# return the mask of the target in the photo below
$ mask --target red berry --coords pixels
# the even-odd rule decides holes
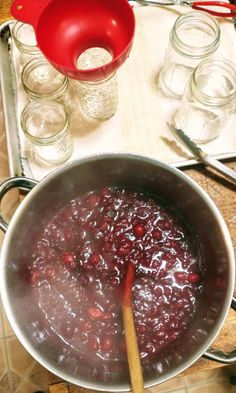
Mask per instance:
[[[102,340],[101,345],[101,349],[106,352],[109,352],[111,350],[112,346],[112,341],[110,337],[106,337]]]
[[[177,282],[181,282],[179,283],[185,282],[188,276],[185,272],[181,271],[177,272],[176,273],[175,271],[174,276]]]
[[[63,260],[64,264],[68,267],[73,268],[75,267],[75,255],[74,253],[66,252],[63,256]]]
[[[96,307],[91,307],[93,308],[89,308],[88,312],[92,318],[100,318],[103,314],[103,313],[100,309]]]
[[[145,235],[146,231],[145,226],[141,224],[136,224],[133,229],[134,233],[136,237],[143,237]]]
[[[153,229],[152,235],[155,240],[161,240],[162,236],[162,232],[160,230],[156,229],[154,231]]]
[[[94,253],[91,254],[89,258],[89,263],[93,265],[94,265],[98,264],[101,259],[101,258],[100,254],[94,252]]]
[[[198,284],[201,280],[201,276],[199,274],[195,273],[190,273],[189,275],[188,273],[187,280],[188,282],[192,284]]]
[[[90,206],[93,207],[97,205],[100,199],[98,195],[92,194],[88,197],[87,201]]]

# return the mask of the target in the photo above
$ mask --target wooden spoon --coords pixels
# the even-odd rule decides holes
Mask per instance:
[[[144,384],[139,351],[138,347],[136,334],[134,321],[132,309],[132,288],[135,276],[135,267],[133,264],[129,264],[128,267],[124,282],[124,292],[122,304],[122,312],[127,354],[131,384],[132,392],[135,393],[144,393]]]

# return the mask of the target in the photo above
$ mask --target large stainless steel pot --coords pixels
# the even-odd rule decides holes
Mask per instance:
[[[155,160],[133,155],[117,154],[108,154],[85,158],[71,163],[52,173],[39,183],[25,178],[13,178],[0,185],[0,201],[9,188],[18,187],[32,189],[18,208],[9,225],[0,216],[0,226],[6,233],[2,250],[0,275],[2,300],[9,320],[18,338],[33,357],[45,367],[65,380],[84,387],[109,391],[124,391],[130,389],[128,376],[122,373],[112,374],[108,367],[102,376],[97,375],[92,364],[85,365],[77,363],[75,368],[69,356],[60,362],[60,350],[50,336],[41,342],[35,340],[35,334],[32,330],[31,313],[19,309],[19,298],[25,310],[33,308],[22,278],[20,255],[24,252],[24,260],[27,255],[27,246],[38,229],[45,226],[49,219],[68,201],[89,190],[106,185],[123,185],[134,186],[155,194],[177,207],[198,236],[204,258],[204,287],[196,313],[186,333],[171,346],[164,350],[153,363],[152,367],[144,368],[145,387],[149,387],[173,377],[187,368],[202,355],[227,363],[236,362],[236,356],[206,351],[217,335],[225,319],[232,300],[234,285],[234,255],[230,236],[222,216],[208,195],[194,182],[180,171]]]

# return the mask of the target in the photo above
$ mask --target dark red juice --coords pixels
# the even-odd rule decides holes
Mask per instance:
[[[132,292],[132,302],[139,347],[142,359],[151,358],[183,334],[193,317],[196,308],[197,298],[201,290],[200,258],[197,249],[197,240],[179,215],[162,202],[142,192],[118,188],[106,188],[91,192],[71,201],[50,221],[33,246],[32,254],[33,260],[29,273],[34,297],[46,322],[53,333],[57,335],[70,350],[84,354],[91,360],[117,361],[126,359],[124,335],[121,312],[122,283],[129,263],[135,265],[136,274]]]

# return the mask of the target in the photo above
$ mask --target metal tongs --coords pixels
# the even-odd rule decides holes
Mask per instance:
[[[163,6],[180,5],[189,6],[196,10],[203,11],[204,11],[215,16],[224,17],[236,17],[236,4],[232,4],[227,2],[214,0],[204,1],[182,0],[136,0],[136,2],[142,5]],[[214,9],[204,8],[207,7],[213,7],[213,8],[217,7],[224,8],[230,11],[227,12],[217,11]]]
[[[213,168],[214,170],[222,175],[233,184],[236,186],[236,172],[219,161],[205,153],[200,147],[195,144],[195,143],[183,130],[168,123],[168,125],[174,136],[178,138],[185,146],[197,159],[199,161],[203,163],[207,166]]]

